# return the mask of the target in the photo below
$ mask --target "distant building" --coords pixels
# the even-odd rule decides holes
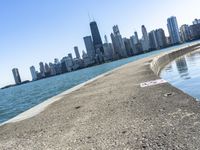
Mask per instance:
[[[136,50],[136,45],[140,42],[136,39],[138,38],[134,35],[130,37],[130,42],[133,53],[133,55],[135,55],[139,53],[137,49]]]
[[[69,57],[72,59],[73,59],[72,55],[73,54],[69,53],[68,56]]]
[[[131,40],[127,38],[123,38],[123,39],[125,46],[126,52],[129,57],[132,56],[133,56],[133,51],[132,47]]]
[[[86,67],[90,66],[94,64],[94,60],[93,62],[88,55],[87,56],[87,52],[86,54],[84,50],[83,53],[83,55],[82,56],[84,64],[84,67]]]
[[[175,44],[181,43],[181,38],[179,33],[179,29],[176,17],[173,16],[167,19],[167,25],[170,37],[170,41],[172,45]]]
[[[191,36],[193,40],[200,39],[200,24],[196,24],[192,25],[189,27],[191,32]]]
[[[96,53],[94,53],[98,55],[97,50],[98,48],[99,50],[99,52],[103,54],[104,53],[102,40],[100,34],[97,24],[94,20],[93,22],[90,23],[90,26],[92,37],[95,50]]]
[[[19,72],[17,68],[13,68],[15,69],[12,69],[12,71],[14,78],[16,84],[20,84],[21,82],[21,80]]]
[[[167,46],[167,42],[164,30],[161,28],[156,30],[155,31],[156,37],[158,44],[159,48],[165,48]]]
[[[84,67],[84,63],[82,59],[75,58],[74,60],[73,58],[73,70],[76,70]]]
[[[50,71],[50,75],[52,76],[56,75],[55,65],[53,63],[49,63]]]
[[[142,43],[143,49],[143,51],[148,51],[150,47],[150,45],[149,41],[150,43],[148,33],[145,26],[143,24],[141,28],[143,37],[143,43],[142,41],[143,45]]]
[[[45,77],[45,68],[43,62],[40,62],[39,64],[40,68],[40,72],[42,77]]]
[[[139,42],[138,34],[135,30],[134,34],[135,40],[135,44],[138,44]]]
[[[37,80],[37,74],[36,70],[34,66],[32,66],[31,65],[30,70],[32,77],[33,82],[34,81]]]
[[[54,61],[54,67],[56,74],[57,75],[62,73],[62,69],[60,68],[62,68],[61,63],[58,58],[55,58]]]
[[[92,37],[91,36],[87,36],[82,39],[84,39],[85,47],[87,52],[87,56],[91,59],[89,60],[93,60],[91,61],[95,60],[95,51],[94,46],[92,41]]]
[[[191,34],[190,30],[189,25],[184,24],[184,25],[181,26],[180,29],[181,38],[183,42],[186,42],[191,40]]]
[[[45,77],[51,76],[49,75],[51,74],[49,65],[46,63],[45,64]]]
[[[158,40],[157,42],[156,33],[154,30],[149,33],[149,38],[150,48],[153,50],[159,49]]]
[[[75,45],[74,50],[77,60],[78,59],[82,58],[80,56],[80,55],[77,45],[76,47]]]
[[[109,43],[106,35],[104,36],[105,40],[105,43],[103,44],[104,52],[104,59],[105,61],[109,61],[113,59],[114,55],[114,51],[111,43]]]
[[[114,50],[116,54],[117,54],[119,58],[123,58],[127,57],[126,48],[123,40],[118,27],[116,24],[114,27],[113,25],[113,33],[111,33],[111,38],[113,45]]]
[[[200,24],[200,19],[196,19],[193,21],[193,25]]]

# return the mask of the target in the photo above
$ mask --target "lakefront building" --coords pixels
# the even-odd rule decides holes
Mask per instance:
[[[160,29],[155,30],[156,37],[158,44],[159,48],[163,48],[167,47],[167,42],[164,30],[162,28],[158,28]]]
[[[111,39],[113,44],[114,50],[118,58],[123,58],[127,57],[126,48],[125,49],[125,44],[119,30],[118,25],[114,25],[113,28],[113,33],[111,33]]]
[[[91,61],[94,61],[95,59],[95,49],[93,44],[92,37],[91,36],[87,36],[83,38],[84,40],[85,46],[87,53],[87,54]]]
[[[32,78],[33,81],[37,80],[37,74],[36,70],[34,66],[31,66],[30,69],[31,74]]]
[[[17,68],[13,68],[15,69],[12,69],[12,71],[14,78],[16,84],[21,84],[21,78],[19,72]]]
[[[191,32],[189,27],[190,26],[185,24],[181,26],[180,29],[181,39],[183,42],[187,42],[187,41],[191,40]]]
[[[39,62],[39,72],[32,66],[30,69],[33,81],[53,76],[83,68],[91,66],[124,58],[140,54],[154,50],[164,48],[176,44],[183,42],[200,39],[200,23],[199,19],[195,19],[192,25],[182,25],[179,31],[177,20],[176,21],[176,17],[171,17],[167,19],[167,24],[169,35],[167,38],[163,29],[161,28],[153,30],[148,33],[146,28],[143,24],[141,28],[142,30],[142,37],[139,37],[137,31],[134,31],[132,35],[128,38],[121,35],[118,25],[114,25],[112,29],[114,33],[111,33],[111,43],[105,35],[105,41],[103,44],[100,34],[96,21],[90,22],[91,35],[83,38],[85,46],[85,50],[82,50],[82,59],[77,46],[74,47],[75,59],[70,52],[67,56],[64,56],[59,62],[59,58],[55,58],[53,63],[47,63]],[[14,74],[15,80],[17,84],[22,83],[19,75],[18,70],[15,69]]]
[[[93,43],[95,50],[95,59],[96,63],[100,63],[104,62],[103,57],[104,52],[103,45],[99,30],[96,22],[94,21],[90,23],[90,27],[93,41]]]
[[[153,50],[159,49],[158,40],[157,42],[156,33],[153,29],[149,34],[149,39],[150,49]]]
[[[173,16],[167,19],[167,25],[170,37],[170,42],[173,46],[173,44],[177,44],[181,43],[181,38],[179,33],[179,29],[177,20],[175,16]]]
[[[82,58],[80,56],[80,55],[77,45],[76,47],[75,45],[74,50],[77,60],[78,59]]]
[[[142,42],[143,51],[145,51],[145,52],[149,50],[150,46],[150,43],[148,33],[146,28],[143,24],[141,28],[143,37]]]

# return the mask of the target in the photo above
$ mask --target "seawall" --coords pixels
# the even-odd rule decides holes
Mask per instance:
[[[200,44],[195,44],[195,45],[188,47],[180,49],[170,52],[164,53],[158,56],[153,59],[150,66],[154,73],[158,75],[159,75],[160,72],[163,67],[167,65],[167,64],[171,62],[177,58],[186,54],[187,53],[194,51],[200,48]]]

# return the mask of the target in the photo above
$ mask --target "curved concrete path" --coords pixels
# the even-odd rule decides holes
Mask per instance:
[[[200,105],[195,99],[185,94],[167,83],[143,88],[140,87],[140,83],[152,80],[159,79],[150,68],[149,62],[153,59],[150,57],[126,65],[120,69],[113,72],[71,93],[66,95],[65,97],[49,106],[47,109],[36,116],[29,119],[14,123],[7,124],[0,127],[0,150],[86,150],[95,149],[116,150],[149,149],[171,149],[192,150],[200,148]]]

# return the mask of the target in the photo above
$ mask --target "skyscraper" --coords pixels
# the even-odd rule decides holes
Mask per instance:
[[[157,39],[156,38],[156,34],[154,30],[149,33],[149,38],[150,48],[153,50],[155,50],[159,48]]]
[[[21,82],[21,80],[19,72],[17,68],[13,68],[15,69],[12,69],[12,71],[14,78],[16,84],[20,84]]]
[[[74,47],[74,53],[75,51],[76,58],[80,59],[80,54],[77,46]]]
[[[32,77],[33,82],[35,80],[37,80],[37,74],[36,70],[34,66],[32,66],[31,65],[30,70]]]
[[[107,61],[114,59],[113,58],[113,53],[114,55],[113,50],[112,44],[108,42],[107,36],[105,34],[104,39],[105,37],[105,43],[103,44],[104,50],[104,60]]]
[[[73,58],[72,53],[68,53],[68,58],[69,56],[72,60]]]
[[[193,25],[198,24],[200,24],[200,19],[196,19],[193,21]]]
[[[120,58],[128,57],[127,56],[125,45],[121,35],[119,29],[117,25],[116,25],[114,26],[113,27],[113,34],[112,32],[111,37],[113,45],[115,52],[118,56]]]
[[[167,46],[167,43],[165,33],[163,29],[161,28],[159,29],[158,29],[155,31],[156,37],[158,44],[159,48],[163,48]]]
[[[190,26],[191,36],[193,40],[198,39],[200,39],[200,24],[194,24]]]
[[[87,54],[90,59],[93,60],[95,59],[95,51],[94,46],[92,41],[92,37],[90,36],[86,36],[85,38],[84,36],[85,49],[86,47]]]
[[[144,51],[148,51],[149,49],[149,39],[147,31],[145,26],[143,24],[141,28],[142,29],[143,39],[143,49]]]
[[[45,65],[45,77],[46,75],[49,76],[50,74],[50,67],[46,62]]]
[[[176,17],[174,16],[173,16],[167,19],[167,25],[170,37],[171,44],[176,44],[181,43],[181,37],[180,39],[179,29]]]
[[[45,77],[45,68],[43,62],[40,62],[39,64],[40,68],[40,72],[42,77]]]
[[[104,53],[102,41],[98,27],[96,22],[94,21],[90,23],[90,26],[92,37],[95,50],[95,52],[96,54],[98,50],[96,49],[99,49],[102,54]]]
[[[189,25],[184,24],[184,26],[183,24],[180,28],[180,32],[182,41],[186,42],[190,40],[191,40],[191,34],[190,30]]]
[[[135,44],[139,43],[139,40],[137,31],[134,32],[135,40]]]

